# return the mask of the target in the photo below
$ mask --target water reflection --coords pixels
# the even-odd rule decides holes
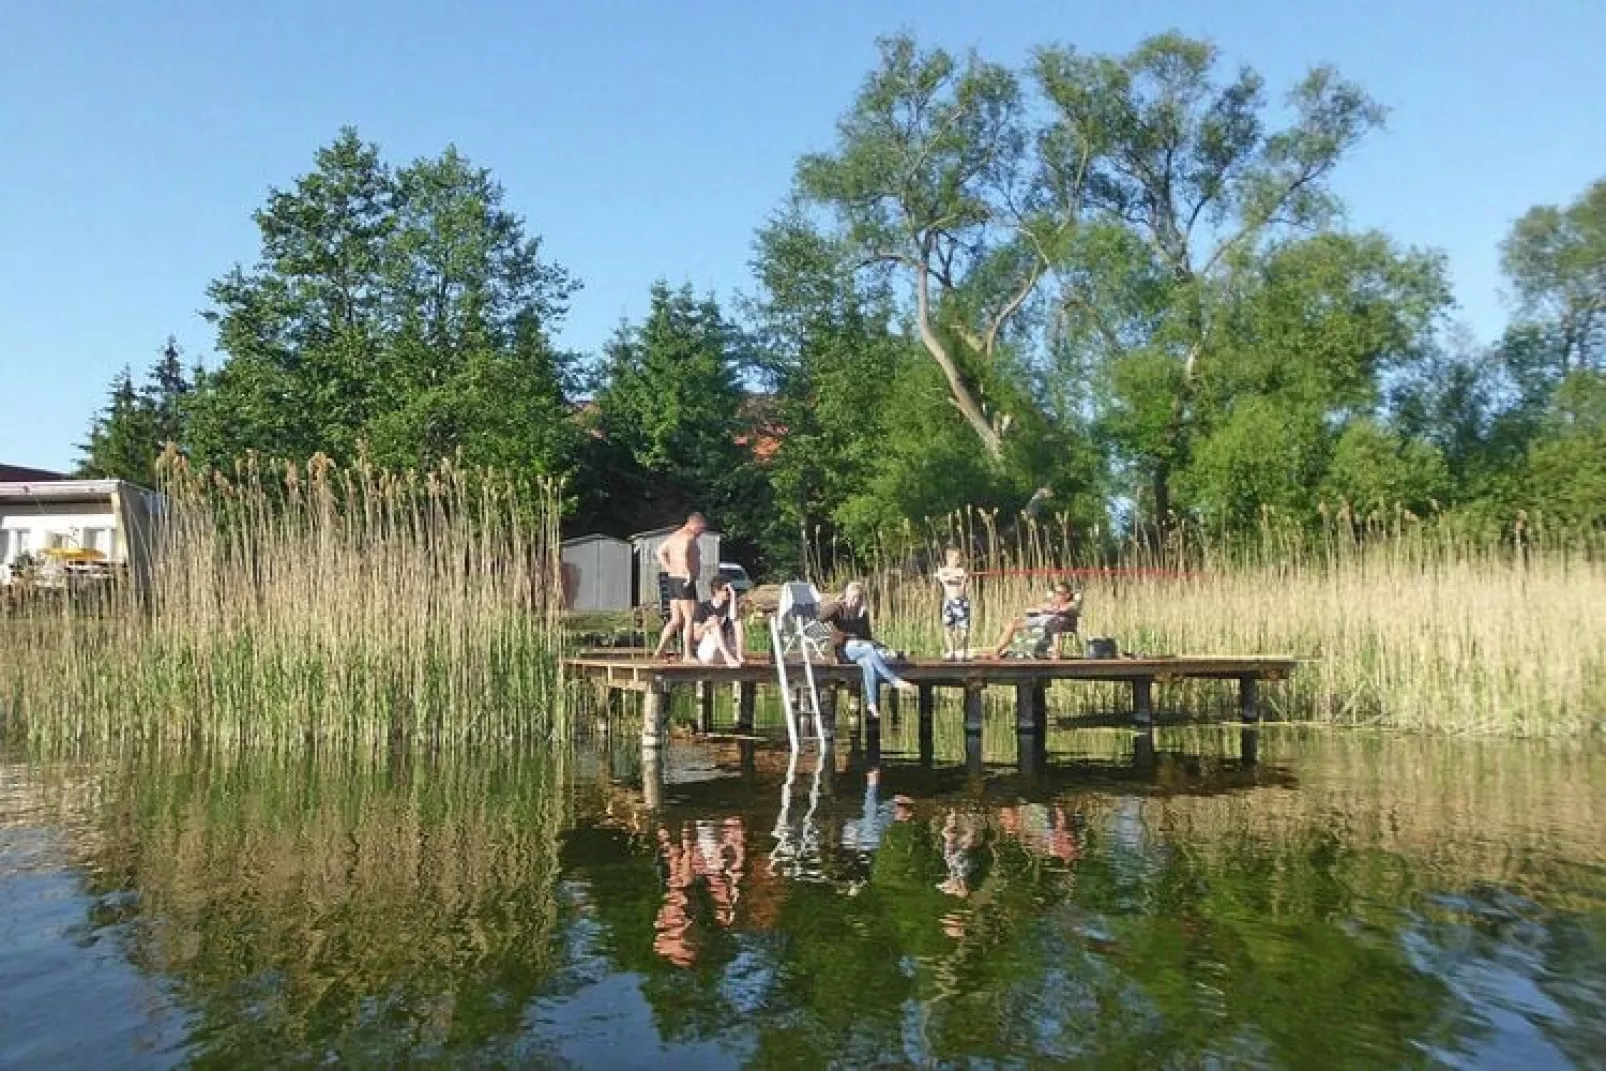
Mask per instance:
[[[1362,1067],[1458,1063],[1596,1064],[1606,1048],[1606,762],[1582,748],[1235,729],[1057,732],[1036,740],[987,737],[978,763],[962,737],[921,741],[907,722],[798,754],[741,741],[680,743],[644,758],[623,733],[582,742],[572,754],[529,756],[254,758],[5,767],[0,792],[0,902],[6,908],[0,974],[28,1022],[0,1010],[0,1064],[70,1062],[72,1037],[129,1062],[411,1062],[777,1064],[972,1062]],[[143,1009],[89,1017],[51,964],[91,946],[114,953],[145,993]],[[32,894],[44,869],[57,891],[47,905]],[[64,847],[42,864],[40,837]]]

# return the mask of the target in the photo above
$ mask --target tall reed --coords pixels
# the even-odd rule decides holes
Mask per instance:
[[[304,467],[241,461],[232,474],[191,468],[178,456],[166,460],[165,515],[151,529],[152,578],[145,588],[123,583],[100,598],[20,599],[0,617],[7,652],[0,670],[0,711],[7,735],[55,745],[204,739],[281,746],[320,740],[359,744],[426,738],[445,744],[544,736],[561,714],[558,657],[561,601],[557,489],[543,485],[526,490],[505,477],[446,464],[428,472],[392,473],[361,463],[341,469],[320,456]]]
[[[1275,712],[1290,719],[1463,733],[1561,735],[1606,731],[1606,540],[1601,533],[1549,533],[1522,517],[1503,535],[1465,531],[1449,521],[1419,520],[1402,511],[1358,521],[1343,512],[1315,531],[1267,520],[1256,534],[1227,538],[1196,530],[1176,530],[1163,545],[1137,541],[1116,544],[1059,520],[1003,525],[991,514],[967,511],[878,547],[864,563],[836,562],[831,584],[862,573],[869,580],[880,634],[892,645],[930,654],[940,650],[939,592],[929,575],[945,544],[966,549],[973,574],[973,647],[991,645],[1009,619],[1042,600],[1051,577],[1069,576],[1085,590],[1082,635],[1113,635],[1124,650],[1154,654],[1286,654],[1309,659],[1287,686],[1267,690]],[[1231,702],[1227,687],[1198,684],[1163,690],[1161,701],[1185,712]],[[1125,701],[1114,689],[1066,688],[1055,705],[1105,707]]]

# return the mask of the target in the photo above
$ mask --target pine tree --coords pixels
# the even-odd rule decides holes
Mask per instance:
[[[737,367],[738,337],[712,298],[698,300],[687,287],[673,292],[661,281],[653,287],[651,309],[644,324],[623,327],[610,344],[596,397],[597,428],[582,469],[583,513],[618,527],[648,527],[679,522],[689,510],[702,510],[731,537],[750,542],[767,522],[767,487],[741,438],[747,423]]]
[[[149,486],[154,482],[154,462],[158,452],[156,411],[150,400],[135,389],[130,371],[126,366],[113,381],[107,406],[92,422],[87,442],[79,445],[83,455],[76,474],[82,477],[122,479]]]
[[[92,420],[87,441],[79,446],[82,455],[77,472],[81,477],[121,479],[152,487],[157,482],[156,461],[168,443],[183,444],[185,437],[186,399],[194,391],[194,383],[185,373],[181,360],[182,350],[170,335],[156,360],[148,370],[144,385],[137,389],[127,365],[113,380],[107,406]]]
[[[183,438],[184,402],[194,389],[193,381],[187,377],[181,360],[182,352],[174,337],[170,334],[156,363],[151,368],[141,395],[151,409],[158,448],[164,448],[169,443],[179,444]]]

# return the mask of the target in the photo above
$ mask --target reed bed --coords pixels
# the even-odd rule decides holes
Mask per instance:
[[[942,649],[938,590],[928,574],[946,544],[965,548],[972,573],[973,648],[989,646],[1009,619],[1042,600],[1051,578],[1068,575],[1085,592],[1081,634],[1114,636],[1125,651],[1153,654],[1282,654],[1311,659],[1288,685],[1265,690],[1275,714],[1293,720],[1467,734],[1572,735],[1606,731],[1606,540],[1600,533],[1548,534],[1523,518],[1502,536],[1467,533],[1448,523],[1421,522],[1403,513],[1361,524],[1344,515],[1315,533],[1269,522],[1251,538],[1230,540],[1196,532],[1176,532],[1166,546],[1110,545],[1059,520],[1043,524],[1024,521],[1001,533],[993,515],[966,513],[879,550],[865,563],[831,562],[831,584],[862,574],[869,580],[879,633],[894,646],[932,654]],[[1159,698],[1175,712],[1225,712],[1233,700],[1229,687],[1203,683],[1164,689]],[[1125,692],[1112,687],[1076,686],[1054,697],[1055,710],[1107,711],[1125,705]]]
[[[57,748],[140,742],[208,741],[285,747],[319,741],[373,745],[423,739],[447,746],[545,736],[561,725],[559,513],[555,487],[524,487],[506,477],[445,464],[432,471],[392,473],[360,463],[343,469],[318,456],[305,467],[241,462],[231,474],[192,468],[171,456],[164,469],[165,515],[150,528],[151,578],[147,585],[124,583],[96,596],[24,598],[0,611],[6,656],[0,668],[0,715],[6,736]]]

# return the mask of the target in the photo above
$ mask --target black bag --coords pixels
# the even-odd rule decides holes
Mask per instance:
[[[1085,652],[1088,659],[1111,659],[1119,657],[1119,648],[1115,640],[1109,637],[1093,637],[1087,642]]]

